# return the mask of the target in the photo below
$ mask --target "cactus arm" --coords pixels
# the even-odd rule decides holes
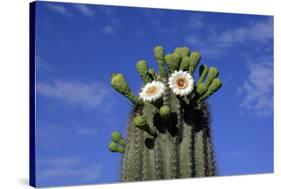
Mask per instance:
[[[197,86],[198,85],[204,81],[208,73],[208,66],[204,64],[200,66],[199,69],[199,76],[200,76],[197,82]]]
[[[203,96],[203,95],[207,90],[207,88],[205,84],[203,83],[199,83],[196,88],[196,92],[199,97]]]
[[[182,58],[180,66],[180,70],[187,71],[189,70],[190,62],[190,58],[187,56],[186,56]]]
[[[201,55],[197,52],[191,52],[190,57],[190,61],[189,72],[192,74],[196,68],[199,63],[200,59],[201,59]]]
[[[147,64],[145,60],[141,60],[137,62],[136,67],[139,74],[144,82],[145,85],[147,83],[151,81],[150,80],[149,70]]]
[[[154,48],[154,56],[157,62],[159,71],[159,74],[161,78],[165,78],[166,77],[166,73],[164,65],[164,60],[165,54],[164,56],[164,51],[163,47],[159,46],[158,46]]]
[[[222,87],[222,83],[220,79],[219,78],[215,78],[212,82],[207,91],[204,95],[199,98],[199,100],[204,100],[210,96]]]
[[[173,52],[175,53],[169,54],[168,53],[165,57],[165,61],[170,72],[171,73],[172,73],[179,68],[181,59],[181,57],[179,53]]]
[[[173,51],[181,55],[182,58],[186,56],[189,56],[190,50],[189,48],[185,47],[179,47],[177,48]]]
[[[210,67],[208,71],[208,78],[206,80],[205,84],[207,88],[208,88],[215,78],[217,78],[219,73],[217,69],[218,68],[212,67]]]
[[[174,72],[175,68],[174,67],[172,58],[172,54],[169,54],[165,55],[165,62],[168,68],[170,73]]]
[[[182,47],[182,48],[179,47],[175,49],[174,52],[180,55],[181,59],[180,65],[179,68],[180,70],[187,71],[189,67],[190,59],[189,57],[190,49],[186,47]]]
[[[143,103],[139,98],[134,95],[129,86],[127,82],[122,74],[112,74],[111,77],[111,84],[112,86],[115,90],[123,95],[128,98],[131,102],[137,106],[139,106],[143,104]]]

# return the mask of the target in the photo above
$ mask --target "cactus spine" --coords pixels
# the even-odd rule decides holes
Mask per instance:
[[[130,116],[127,131],[127,136],[125,139],[116,131],[112,133],[112,141],[108,147],[110,151],[123,153],[123,158],[122,173],[121,177],[122,181],[133,181],[163,179],[194,177],[212,176],[216,175],[216,170],[210,130],[210,117],[206,100],[210,96],[222,86],[222,82],[218,77],[219,73],[217,68],[205,65],[201,65],[199,69],[199,76],[197,82],[193,84],[194,79],[193,74],[200,61],[201,57],[198,52],[190,52],[189,48],[185,47],[177,48],[172,53],[165,55],[164,50],[161,46],[154,47],[154,56],[158,65],[159,72],[157,74],[153,69],[149,69],[146,61],[142,60],[138,61],[136,65],[137,70],[144,83],[142,91],[147,93],[139,96],[134,95],[122,74],[112,74],[111,79],[111,84],[113,88],[131,101],[134,107]]]

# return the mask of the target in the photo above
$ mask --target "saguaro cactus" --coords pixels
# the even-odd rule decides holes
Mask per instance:
[[[177,48],[170,54],[164,54],[164,49],[160,46],[154,47],[154,55],[158,65],[159,72],[157,73],[153,70],[148,68],[146,61],[142,60],[138,61],[136,65],[137,70],[144,83],[139,96],[135,96],[131,90],[127,82],[122,74],[112,74],[111,79],[111,84],[113,88],[131,101],[134,107],[130,116],[128,125],[126,138],[123,138],[119,132],[115,131],[112,134],[112,141],[108,147],[110,151],[123,153],[123,161],[121,177],[123,181],[131,181],[178,178],[193,177],[212,176],[216,175],[216,170],[210,130],[210,117],[206,100],[210,96],[222,86],[222,82],[218,77],[219,73],[216,67],[212,67],[208,68],[207,65],[201,65],[199,69],[199,76],[196,83],[193,76],[195,70],[199,63],[201,57],[198,52],[190,52],[189,48],[185,47]]]

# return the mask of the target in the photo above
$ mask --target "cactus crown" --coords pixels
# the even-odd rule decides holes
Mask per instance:
[[[193,74],[200,61],[201,57],[200,53],[196,52],[190,52],[190,49],[186,47],[178,47],[171,53],[165,55],[164,48],[158,45],[154,49],[154,56],[158,65],[158,72],[149,68],[145,60],[137,61],[136,68],[144,83],[138,97],[131,90],[128,83],[122,74],[112,74],[111,79],[111,84],[113,88],[131,101],[134,106],[130,119],[126,139],[123,139],[120,133],[116,131],[112,133],[112,141],[108,147],[110,151],[123,153],[122,177],[122,181],[143,180],[174,178],[179,178],[197,176],[211,176],[216,174],[215,166],[212,148],[209,124],[209,116],[208,107],[205,100],[218,90],[222,85],[217,68],[202,64],[199,69],[199,78],[195,82]]]

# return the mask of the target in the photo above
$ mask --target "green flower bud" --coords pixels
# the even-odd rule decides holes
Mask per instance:
[[[163,117],[168,117],[166,116],[170,115],[171,111],[169,106],[165,105],[161,107],[160,110],[160,116]]]
[[[112,141],[116,143],[124,146],[126,144],[125,140],[124,140],[119,132],[115,131],[113,133],[112,131],[111,138],[112,136]]]
[[[127,82],[123,76],[122,74],[112,74],[111,79],[111,84],[115,89],[121,93],[124,93],[129,90],[129,86]]]
[[[108,149],[112,152],[117,152],[124,153],[124,151],[125,151],[123,147],[119,146],[117,143],[113,142],[112,142],[108,145]]]
[[[117,74],[112,74],[111,77],[111,84],[114,89],[129,99],[133,103],[137,106],[141,105],[144,103],[134,95],[129,86],[127,82],[123,76],[123,75],[119,73]]]
[[[153,129],[150,128],[145,119],[144,116],[137,115],[133,120],[133,124],[140,129],[145,131],[152,136],[156,138],[157,136],[157,132]]]
[[[141,116],[139,115],[135,117],[133,121],[134,125],[140,128],[145,128],[147,125],[147,123],[144,117],[145,116]]]

